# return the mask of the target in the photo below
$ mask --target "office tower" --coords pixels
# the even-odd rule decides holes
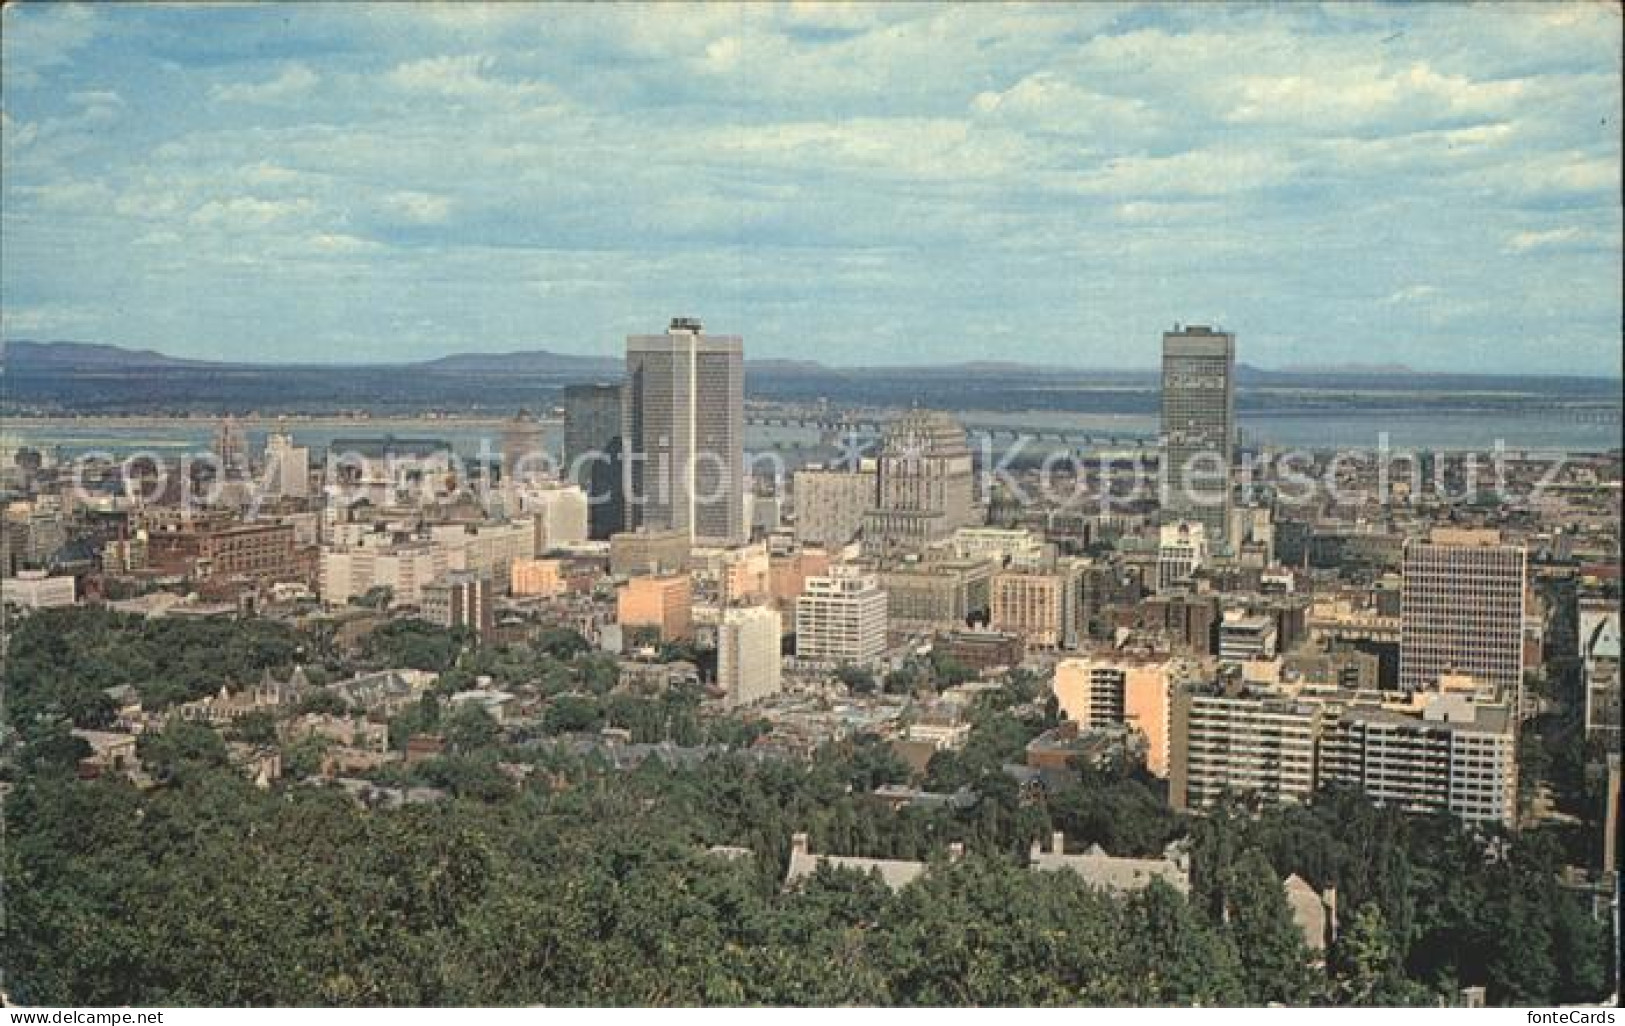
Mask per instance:
[[[1444,674],[1465,674],[1497,689],[1501,697],[1521,703],[1526,579],[1526,550],[1521,546],[1502,544],[1499,532],[1492,530],[1435,529],[1428,540],[1411,539],[1404,547],[1400,659],[1400,686],[1408,691],[1434,688]]]
[[[1163,336],[1161,427],[1164,461],[1162,507],[1165,520],[1198,520],[1204,525],[1209,546],[1223,545],[1228,535],[1232,503],[1229,475],[1233,462],[1236,427],[1234,417],[1235,335],[1200,325],[1177,327]]]
[[[494,624],[491,581],[485,575],[471,571],[455,571],[421,588],[421,612],[424,620],[449,630],[466,629],[481,639],[489,634]]]
[[[875,576],[846,567],[836,567],[829,575],[809,578],[796,606],[796,652],[799,659],[837,664],[869,665],[885,652],[888,622],[887,597]]]
[[[932,632],[962,628],[973,620],[985,622],[990,608],[991,583],[996,569],[990,561],[979,559],[906,562],[879,572],[879,579],[888,596],[888,613],[891,624],[900,631]]]
[[[791,480],[796,539],[803,544],[839,547],[852,542],[862,528],[865,515],[875,507],[877,495],[877,473],[872,466],[855,470],[811,466],[796,471]]]
[[[1163,524],[1160,529],[1157,571],[1157,591],[1164,591],[1179,585],[1188,584],[1194,573],[1209,563],[1209,549],[1206,528],[1200,521],[1181,521]]]
[[[308,448],[294,445],[292,437],[285,433],[276,432],[268,435],[266,444],[265,457],[267,483],[273,495],[284,497],[303,498],[309,494],[310,460]]]
[[[746,542],[743,442],[743,340],[737,335],[706,335],[698,319],[674,318],[665,334],[627,337],[627,376],[622,435],[625,440],[627,527],[683,530],[696,544],[726,546]]]
[[[973,457],[962,425],[943,412],[912,410],[886,430],[878,463],[877,503],[863,520],[863,549],[868,553],[881,555],[918,550],[950,537],[956,529],[980,524],[981,512],[976,499]]]
[[[564,469],[567,476],[586,491],[589,501],[589,536],[596,540],[604,540],[624,529],[626,522],[622,428],[623,410],[623,389],[620,384],[599,384],[570,385],[561,392],[564,415]]]
[[[504,422],[501,435],[502,479],[505,485],[525,480],[536,480],[551,477],[551,461],[545,449],[543,425],[527,410],[522,408],[514,418]]]
[[[1448,813],[1470,823],[1492,822],[1514,826],[1517,806],[1517,759],[1514,720],[1506,704],[1481,702],[1467,692],[1418,694],[1411,709],[1361,702],[1349,704],[1324,727],[1319,746],[1318,786],[1337,784],[1359,789],[1372,803],[1394,805],[1407,811],[1433,814]]]
[[[1182,660],[1099,657],[1063,660],[1057,665],[1052,688],[1063,714],[1084,728],[1119,725],[1135,728],[1146,740],[1146,769],[1161,778],[1168,775],[1173,688],[1196,670],[1194,663]]]
[[[1170,802],[1179,810],[1208,808],[1226,794],[1273,803],[1300,803],[1309,799],[1316,785],[1316,743],[1327,710],[1320,704],[1265,689],[1230,690],[1206,685],[1179,690],[1174,699],[1169,759]]]
[[[687,640],[693,637],[692,604],[692,581],[687,572],[667,575],[632,577],[617,593],[617,621],[626,629],[634,631],[639,628],[656,632],[661,642]]]
[[[725,609],[718,633],[718,682],[724,691],[726,704],[731,707],[741,706],[781,691],[781,654],[782,620],[778,612],[767,606]]]

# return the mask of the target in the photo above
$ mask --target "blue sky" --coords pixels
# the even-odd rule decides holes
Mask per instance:
[[[3,223],[0,308],[5,338],[101,340],[195,357],[352,362],[528,348],[616,355],[625,334],[659,329],[675,313],[745,336],[749,354],[850,364],[1002,359],[1104,368],[1153,367],[1160,331],[1174,321],[1219,323],[1237,332],[1242,360],[1259,365],[1402,362],[1421,369],[1619,374],[1621,359],[1620,14],[1614,3],[1476,7],[1364,5],[727,6],[6,6],[4,16]]]

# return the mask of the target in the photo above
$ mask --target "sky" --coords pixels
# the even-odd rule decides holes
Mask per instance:
[[[748,355],[861,366],[994,359],[1105,369],[1154,367],[1162,331],[1176,323],[1216,323],[1237,333],[1240,360],[1262,367],[1398,362],[1423,370],[1619,375],[1621,366],[1620,7],[1590,2],[1484,6],[1339,4],[601,6],[9,5],[2,10],[0,332],[8,339],[101,341],[208,359],[348,363],[528,349],[618,356],[627,333],[659,332],[677,314],[745,338]]]

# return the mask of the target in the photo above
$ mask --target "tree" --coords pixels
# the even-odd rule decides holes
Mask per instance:
[[[233,722],[231,731],[236,740],[249,744],[262,746],[274,744],[277,740],[276,719],[267,712],[256,710],[239,717]]]
[[[1286,899],[1281,877],[1259,851],[1249,849],[1226,871],[1225,894],[1225,926],[1240,959],[1243,983],[1251,1004],[1309,1004],[1320,998],[1308,969],[1310,957]]]
[[[207,769],[225,766],[227,759],[226,749],[219,735],[207,725],[176,717],[169,720],[162,731],[142,734],[137,741],[137,753],[149,772],[160,779],[183,780],[202,775]]]
[[[1405,977],[1399,952],[1389,931],[1380,906],[1373,901],[1361,906],[1339,936],[1330,956],[1336,980],[1334,995],[1339,1004],[1361,1006],[1403,1006],[1425,1003],[1429,996],[1426,989]]]
[[[876,689],[876,681],[873,672],[865,668],[850,664],[844,664],[836,670],[836,678],[855,694],[872,694]]]

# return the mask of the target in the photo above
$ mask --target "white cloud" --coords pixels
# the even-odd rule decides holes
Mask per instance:
[[[195,225],[211,228],[224,228],[228,230],[257,229],[310,214],[315,208],[310,200],[301,198],[285,201],[264,200],[250,195],[223,200],[210,200],[191,214],[190,221]]]
[[[273,78],[266,81],[254,83],[232,83],[216,85],[211,91],[212,98],[225,103],[260,104],[277,104],[307,94],[321,81],[320,75],[302,63],[295,62],[289,65]]]
[[[1531,251],[1556,249],[1584,245],[1601,245],[1604,240],[1600,234],[1580,227],[1570,226],[1556,229],[1518,232],[1507,238],[1506,249],[1513,253],[1526,253]]]
[[[386,212],[398,219],[415,224],[434,224],[444,222],[450,214],[452,205],[449,199],[443,196],[413,191],[399,191],[381,197],[381,205]]]
[[[1382,300],[1384,305],[1397,305],[1413,303],[1429,299],[1439,294],[1439,287],[1427,284],[1413,284],[1402,288],[1391,293]]]

